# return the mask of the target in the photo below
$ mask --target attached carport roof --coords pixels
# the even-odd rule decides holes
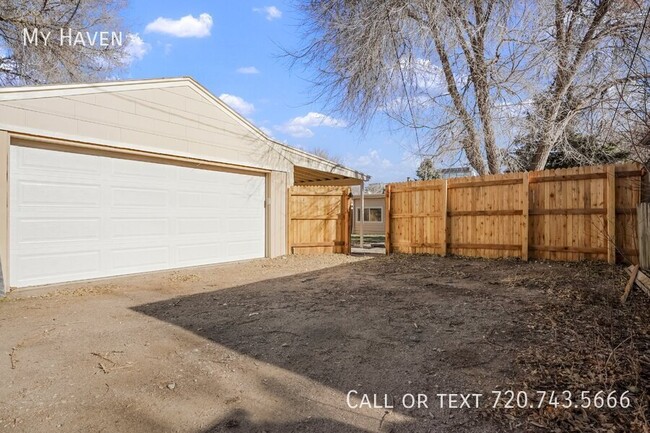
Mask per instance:
[[[326,172],[298,166],[295,166],[294,171],[294,183],[297,185],[357,185],[362,183],[362,179],[348,177],[346,176],[330,172]]]
[[[343,166],[337,163],[289,146],[284,145],[289,158],[294,165],[294,185],[359,185],[371,178],[362,173]]]

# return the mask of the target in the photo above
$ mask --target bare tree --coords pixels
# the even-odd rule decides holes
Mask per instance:
[[[110,77],[115,70],[123,67],[128,59],[127,47],[130,41],[120,19],[120,11],[126,5],[124,0],[1,0],[0,5],[0,85],[33,84],[88,81]],[[75,44],[60,40],[61,30],[66,35],[73,35],[100,32],[123,32],[121,44]],[[25,31],[29,32],[29,37],[33,36],[34,29],[39,29],[37,43],[25,43]],[[51,36],[47,43],[44,37],[49,31]]]
[[[639,3],[609,0],[315,0],[303,4],[309,42],[295,57],[317,71],[315,81],[323,96],[339,110],[364,122],[381,112],[416,130],[416,140],[425,132],[427,142],[418,144],[418,153],[437,156],[441,152],[461,152],[478,174],[497,173],[503,168],[501,158],[511,139],[526,129],[535,131],[539,139],[528,169],[542,169],[551,151],[571,123],[595,107],[606,109],[605,100],[613,100],[617,91],[626,91],[621,85],[637,77],[627,75],[623,62],[644,26],[643,16],[650,0]],[[540,110],[529,112],[533,101]]]
[[[546,43],[540,44],[540,48],[552,55],[551,81],[546,91],[540,97],[541,110],[537,112],[530,127],[539,132],[540,140],[529,167],[538,170],[543,169],[555,144],[560,141],[568,126],[580,116],[588,116],[599,111],[613,116],[617,110],[612,110],[612,103],[617,105],[621,98],[629,96],[634,86],[626,86],[631,82],[647,78],[647,76],[632,74],[627,61],[633,51],[640,49],[647,54],[649,37],[643,35],[650,6],[647,2],[620,1],[610,0],[588,1],[574,0],[569,2],[554,0],[553,38]]]
[[[638,77],[624,83],[626,90],[618,93],[613,115],[604,120],[605,134],[626,148],[631,153],[631,159],[645,166],[646,171],[650,171],[650,54],[647,47],[643,47],[644,39],[639,39],[638,48],[633,48],[629,61],[624,62],[631,77]],[[650,14],[650,9],[645,18]]]
[[[326,159],[335,163],[341,165],[343,164],[343,160],[340,156],[333,154],[329,151],[326,149],[319,147],[315,147],[309,152],[319,157]]]

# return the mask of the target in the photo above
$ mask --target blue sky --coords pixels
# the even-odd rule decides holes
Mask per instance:
[[[143,78],[191,76],[279,141],[307,150],[321,148],[343,159],[344,164],[372,176],[372,182],[404,181],[407,176],[414,177],[418,161],[409,152],[414,136],[408,132],[398,131],[382,121],[377,121],[364,133],[350,126],[335,114],[327,111],[324,102],[315,101],[313,89],[308,81],[309,73],[298,67],[291,69],[289,60],[282,56],[282,48],[293,49],[300,47],[299,15],[290,1],[253,2],[245,1],[160,1],[130,0],[124,15],[130,32],[137,34],[132,44],[133,60],[124,78]]]

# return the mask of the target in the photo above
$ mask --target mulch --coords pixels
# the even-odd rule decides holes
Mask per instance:
[[[517,374],[509,389],[529,391],[528,395],[541,396],[537,391],[553,391],[561,396],[562,391],[571,390],[575,406],[567,407],[543,404],[537,409],[537,401],[531,401],[534,407],[508,410],[485,410],[488,414],[510,428],[541,432],[638,433],[650,433],[650,298],[635,288],[626,304],[622,306],[619,299],[628,277],[622,267],[610,268],[597,263],[586,262],[574,265],[576,274],[567,285],[566,276],[548,274],[544,278],[518,282],[531,287],[544,289],[552,302],[538,305],[531,309],[529,323],[536,336],[536,343],[520,351],[516,359]],[[589,404],[580,398],[581,391],[588,391],[592,399],[599,392],[604,401],[594,400]],[[607,405],[607,395],[612,394],[618,401],[615,408],[594,407],[595,403]],[[629,398],[629,408],[620,407],[621,395]]]

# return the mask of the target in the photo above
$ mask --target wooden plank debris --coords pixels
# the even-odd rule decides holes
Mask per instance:
[[[637,271],[635,282],[636,286],[650,297],[650,278],[646,275],[640,270]],[[629,266],[625,271],[631,276],[635,267],[638,268],[638,266]]]
[[[620,299],[622,304],[626,304],[625,303],[630,293],[636,279],[639,270],[639,266],[638,265],[634,265],[631,270],[629,279],[625,287],[623,294],[622,294]]]

